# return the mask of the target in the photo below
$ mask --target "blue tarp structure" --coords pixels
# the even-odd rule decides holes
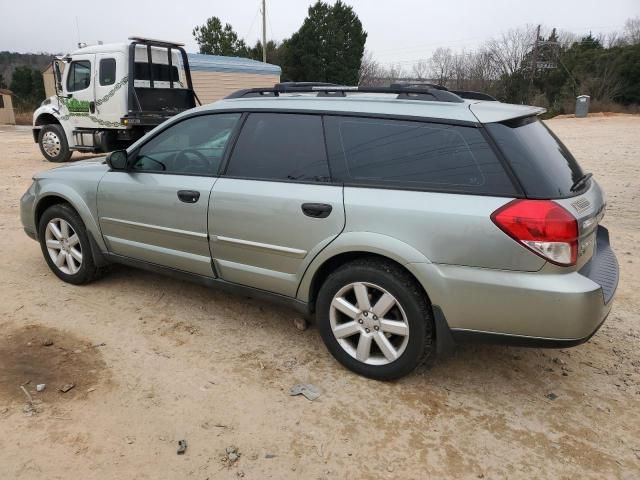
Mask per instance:
[[[281,68],[278,66],[246,58],[202,54],[188,53],[188,59],[191,71],[204,71],[253,74],[276,75],[281,75]]]

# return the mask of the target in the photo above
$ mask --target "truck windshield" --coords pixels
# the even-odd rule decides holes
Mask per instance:
[[[496,142],[511,165],[529,198],[541,198],[548,199],[569,197],[580,193],[589,187],[590,181],[584,182],[579,189],[571,189],[577,181],[583,177],[584,173],[577,161],[566,147],[537,117],[533,116],[504,122],[486,124],[487,129]]]
[[[135,48],[135,67],[134,78],[136,87],[150,88],[152,79],[154,88],[170,88],[173,80],[172,88],[187,88],[185,69],[182,60],[180,53],[176,50],[171,50],[171,64],[169,66],[168,49],[160,47],[151,47],[151,63],[148,62],[148,52],[146,46],[140,45]]]

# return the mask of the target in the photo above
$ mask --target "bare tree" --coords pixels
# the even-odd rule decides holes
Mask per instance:
[[[447,48],[439,48],[435,50],[430,59],[430,63],[434,77],[440,85],[446,86],[452,75],[454,59],[451,49]]]
[[[452,76],[453,86],[458,89],[465,89],[469,75],[471,54],[462,50],[460,53],[453,56],[452,69]]]
[[[634,17],[636,18],[631,18],[626,21],[625,26],[624,33],[626,38],[628,42],[632,44],[636,44],[640,43],[640,17]]]
[[[378,62],[373,59],[371,52],[365,51],[363,56],[359,73],[359,85],[364,86],[378,86],[383,80],[386,75],[385,69]]]
[[[508,75],[512,75],[522,69],[527,54],[531,51],[532,45],[535,40],[535,30],[531,25],[523,28],[510,30],[504,33],[500,37],[491,40],[487,42],[486,47],[487,51],[491,54],[492,60],[501,74]]]
[[[397,80],[406,77],[405,71],[401,64],[392,64],[386,72],[386,76],[391,84],[392,83]]]
[[[615,31],[609,33],[604,36],[604,41],[603,46],[606,48],[611,48],[624,46],[627,42],[625,36],[620,34],[620,32]]]
[[[561,31],[557,31],[557,35],[559,46],[564,49],[570,48],[572,44],[580,40],[579,36],[572,32],[560,30]]]
[[[429,62],[428,64],[427,60],[422,59],[413,65],[413,76],[420,80],[424,80],[428,78],[430,73]]]

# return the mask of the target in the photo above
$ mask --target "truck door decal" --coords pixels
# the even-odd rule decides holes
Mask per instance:
[[[67,109],[67,113],[59,118],[61,121],[65,121],[72,117],[84,117],[97,124],[106,127],[117,127],[121,126],[120,122],[116,122],[106,121],[90,114],[90,102],[85,100],[79,100],[72,98],[68,98],[58,97],[62,104],[62,107]],[[113,88],[101,98],[95,101],[96,106],[100,106],[110,100],[120,88],[128,83],[128,76],[124,76],[121,80],[114,84]]]

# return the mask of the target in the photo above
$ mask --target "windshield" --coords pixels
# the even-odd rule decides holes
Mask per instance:
[[[561,141],[536,116],[497,123],[486,124],[488,130],[508,160],[525,190],[526,195],[531,198],[562,198],[572,196],[585,190],[589,187],[590,181],[585,182],[576,192],[571,191],[572,185],[585,174],[573,156]]]

